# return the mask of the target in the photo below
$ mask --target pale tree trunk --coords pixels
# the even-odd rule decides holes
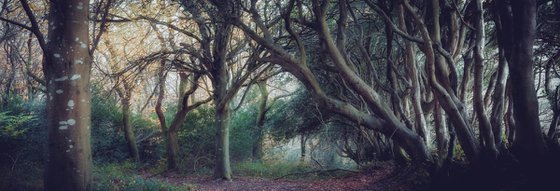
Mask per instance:
[[[418,134],[414,133],[401,122],[399,120],[389,108],[387,104],[381,100],[379,93],[377,92],[358,76],[351,68],[344,55],[344,49],[340,49],[336,46],[329,29],[326,20],[326,14],[327,2],[323,2],[313,1],[314,11],[317,17],[318,27],[317,29],[320,37],[326,45],[329,55],[343,80],[347,81],[350,87],[363,98],[371,109],[378,115],[387,122],[388,128],[393,130],[394,139],[402,142],[401,146],[405,147],[406,151],[410,154],[414,156],[416,161],[431,161],[426,145]],[[340,1],[339,6],[343,10],[346,3],[345,1]],[[341,15],[339,21],[345,19],[345,15]],[[339,29],[338,33],[345,32],[345,31]],[[384,132],[390,134],[392,133]]]
[[[226,180],[231,180],[231,174],[232,174],[230,165],[229,138],[229,121],[230,111],[229,106],[224,106],[226,107],[216,108],[215,121],[216,139],[216,164],[215,168],[214,177]]]
[[[136,142],[136,138],[133,129],[131,119],[130,103],[132,95],[132,90],[129,84],[125,81],[123,81],[123,86],[124,86],[123,90],[118,90],[122,96],[121,95],[122,113],[122,120],[124,133],[128,148],[129,152],[131,158],[138,162],[140,161],[139,152]]]
[[[178,167],[178,157],[179,149],[178,136],[177,132],[180,127],[186,118],[187,111],[183,109],[183,104],[188,103],[183,96],[184,96],[186,89],[186,82],[187,80],[184,73],[179,73],[179,80],[180,78],[179,87],[179,93],[178,97],[179,97],[177,108],[177,112],[172,122],[165,133],[166,140],[167,140],[166,144],[166,148],[168,165],[168,170],[176,170]]]
[[[436,53],[433,46],[440,46],[440,40],[439,13],[440,9],[438,0],[432,0],[430,4],[429,10],[433,24],[429,30],[423,20],[421,19],[417,9],[412,6],[409,2],[405,0],[404,3],[405,7],[412,17],[419,28],[423,42],[422,46],[424,53],[426,56],[426,68],[429,81],[435,96],[442,107],[446,112],[456,131],[458,139],[468,159],[473,163],[478,163],[480,156],[480,148],[477,142],[468,120],[468,116],[465,112],[464,106],[456,96],[455,91],[452,87],[452,83],[450,79],[450,71],[442,56]]]
[[[436,103],[434,107],[434,113],[433,111],[435,130],[436,128],[437,151],[440,161],[438,162],[441,162],[445,160],[448,156],[449,138],[449,134],[447,130],[447,121],[445,117],[445,113],[442,108],[441,108],[437,102],[437,100],[435,100]]]
[[[132,98],[133,85],[131,83],[126,77],[118,77],[116,84],[116,90],[117,94],[121,100],[121,105],[123,129],[130,157],[136,162],[140,162],[138,147],[136,143],[136,139],[132,125],[131,119],[131,115],[132,115],[130,110],[131,104],[130,102]],[[111,43],[108,40],[104,41],[109,53],[112,58],[117,55]]]
[[[234,24],[242,30],[255,41],[264,47],[277,57],[273,62],[292,74],[309,90],[314,99],[321,107],[354,121],[360,125],[382,133],[400,144],[414,161],[419,162],[431,161],[432,159],[426,146],[423,139],[399,121],[389,108],[380,98],[378,93],[370,87],[353,72],[343,55],[335,44],[327,25],[324,13],[327,7],[324,1],[313,0],[314,8],[314,12],[318,13],[318,28],[316,28],[320,35],[320,39],[326,44],[331,57],[343,79],[349,83],[351,89],[361,96],[366,101],[368,105],[377,115],[373,115],[357,108],[351,104],[327,96],[319,84],[316,77],[307,66],[306,52],[302,40],[294,30],[291,25],[290,17],[285,16],[286,25],[285,26],[287,31],[297,44],[300,53],[298,59],[266,37],[266,33],[271,34],[265,27],[259,27],[259,29],[264,31],[265,37],[261,36],[250,27],[237,18],[233,20]],[[345,6],[345,2],[339,2],[340,8]],[[290,5],[288,9],[294,8]]]
[[[496,85],[492,97],[492,101],[493,103],[491,117],[490,121],[492,126],[492,130],[494,134],[494,140],[497,148],[502,150],[503,146],[503,139],[502,137],[504,133],[504,129],[502,124],[505,111],[505,93],[506,87],[507,69],[506,67],[507,65],[503,49],[499,48],[499,55],[498,72],[496,81]]]
[[[45,178],[45,190],[92,190],[92,160],[90,142],[91,111],[90,104],[90,80],[91,58],[89,52],[89,43],[88,20],[89,1],[84,0],[62,1],[52,0],[50,4],[48,41],[44,55],[43,71],[47,82],[47,117],[49,133],[48,151],[49,155],[46,167]]]
[[[430,144],[431,140],[427,127],[426,119],[422,108],[421,101],[421,91],[420,78],[418,74],[418,68],[414,58],[414,54],[415,50],[412,43],[408,41],[405,41],[405,62],[407,65],[407,73],[412,83],[411,89],[412,93],[411,99],[414,110],[415,122],[415,128],[418,130],[416,131],[423,132],[419,134],[423,136],[427,147],[430,148]],[[403,5],[399,5],[399,23],[401,31],[408,31],[406,24],[405,13]]]
[[[170,133],[169,129],[167,126],[165,115],[163,109],[162,110],[163,105],[163,101],[165,98],[165,83],[167,74],[165,68],[165,61],[161,60],[160,63],[160,68],[158,74],[158,83],[159,91],[157,100],[155,108],[156,112],[160,125],[161,131],[165,136],[167,155],[167,170],[173,170],[177,169],[176,152],[173,151],[173,137]]]
[[[10,96],[12,88],[16,75],[17,68],[16,67],[16,61],[15,57],[16,57],[14,50],[14,46],[10,46],[6,52],[6,62],[10,64],[9,73],[8,77],[5,82],[3,99],[2,100],[2,106],[3,108],[7,108],[10,100],[9,100],[11,96]]]
[[[505,132],[507,136],[508,146],[511,146],[513,143],[514,138],[515,140],[515,134],[516,124],[514,119],[514,115],[513,102],[511,94],[511,84],[510,80],[508,80],[507,87],[506,89],[508,101],[507,110],[504,116],[504,122],[506,129],[505,127],[506,132]]]
[[[172,121],[165,134],[167,139],[167,155],[169,163],[168,168],[170,170],[178,168],[177,164],[179,152],[178,132],[184,123],[189,112],[205,103],[209,102],[210,99],[200,101],[189,104],[189,97],[195,97],[193,95],[198,88],[198,81],[201,76],[195,72],[191,84],[188,90],[183,89],[179,91],[180,93],[178,109],[174,116]],[[185,84],[188,79],[188,74],[180,73],[181,85],[184,89]]]
[[[407,117],[403,108],[403,102],[399,94],[400,93],[399,80],[396,72],[393,68],[395,64],[392,57],[393,41],[393,30],[390,23],[386,22],[385,24],[386,40],[386,58],[387,62],[386,69],[386,75],[390,85],[389,92],[393,113],[397,118],[402,120],[407,127],[411,129],[415,128],[411,121]],[[416,132],[423,138],[427,146],[430,141],[429,135],[426,130],[427,129],[417,128]],[[337,46],[344,47],[344,40]],[[339,48],[341,52],[345,52],[343,48]],[[342,24],[345,26],[348,24]],[[345,9],[345,7],[341,7]]]
[[[544,85],[547,98],[551,106],[550,107],[553,113],[553,117],[548,130],[546,137],[547,141],[551,143],[556,146],[560,146],[557,139],[556,131],[558,126],[560,114],[559,97],[559,93],[560,87],[559,85],[553,86],[551,84],[553,72],[552,70],[556,63],[554,62],[560,58],[560,51],[557,51],[555,55],[549,58],[546,64],[545,69],[545,81]]]
[[[508,73],[507,66],[507,62],[509,62],[507,55],[509,51],[508,51],[502,46],[507,38],[500,34],[505,32],[506,27],[502,21],[502,16],[498,11],[494,11],[494,21],[496,28],[496,32],[498,44],[498,68],[497,75],[496,84],[492,98],[493,105],[492,109],[491,118],[491,123],[494,135],[495,142],[498,149],[505,149],[505,146],[503,137],[505,129],[507,129],[507,124],[504,119],[506,118],[505,114],[506,106],[506,92]],[[495,5],[494,9],[497,9],[497,6]],[[507,131],[506,136],[507,138]]]
[[[256,134],[256,140],[254,144],[253,145],[252,155],[254,160],[261,160],[263,156],[263,151],[264,129],[264,124],[266,116],[267,111],[268,91],[266,85],[266,80],[265,80],[258,82],[257,85],[261,95],[260,96],[259,107],[256,124],[255,130]]]
[[[231,99],[227,97],[228,91],[228,83],[230,79],[227,69],[228,66],[226,60],[227,46],[229,43],[232,27],[230,24],[220,24],[219,29],[216,35],[215,44],[213,50],[214,56],[213,69],[211,72],[213,79],[212,83],[214,90],[213,100],[216,107],[215,114],[216,146],[216,160],[214,177],[226,180],[231,180],[231,176],[232,174],[230,165],[229,138],[230,105]]]
[[[484,49],[485,37],[483,15],[482,4],[482,0],[476,0],[475,5],[475,15],[474,20],[476,31],[476,35],[474,51],[474,86],[473,101],[474,107],[479,124],[479,130],[483,144],[481,145],[484,149],[486,155],[491,159],[496,159],[498,154],[495,144],[494,137],[491,126],[490,121],[487,116],[487,113],[485,108],[485,104],[482,93],[483,83],[484,59]],[[489,88],[487,91],[491,91]]]

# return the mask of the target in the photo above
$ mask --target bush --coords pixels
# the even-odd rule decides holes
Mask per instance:
[[[101,95],[103,93],[92,93],[91,107],[92,125],[91,131],[92,149],[93,160],[97,163],[122,162],[128,157],[128,152],[124,136],[118,127],[121,123],[122,114],[118,106],[118,102],[110,96],[105,97]],[[95,87],[93,91],[95,92]]]
[[[258,111],[256,106],[253,104],[240,109],[232,115],[230,125],[230,144],[231,160],[236,161],[241,161],[249,159],[252,157],[252,149],[257,140],[256,121]]]
[[[92,152],[93,158],[95,163],[106,163],[123,162],[129,158],[129,154],[122,126],[122,114],[119,101],[109,96],[103,96],[103,93],[92,93],[91,109],[92,111],[92,127],[91,131],[92,147]],[[142,159],[147,162],[154,162],[161,158],[164,150],[161,145],[161,141],[157,140],[149,140],[138,145]],[[136,136],[141,135],[147,135],[154,134],[160,131],[153,122],[138,115],[133,114],[131,117],[133,132],[134,130]],[[96,91],[94,87],[94,92]]]
[[[188,169],[189,172],[205,172],[209,169],[213,168],[213,164],[215,144],[214,114],[214,108],[210,106],[202,106],[188,113],[186,119],[178,133],[178,137],[180,148],[180,158],[185,159],[179,162],[182,169]]]
[[[40,100],[36,102],[26,102],[19,96],[15,95],[10,98],[9,104],[5,107],[0,109],[0,190],[36,190],[40,189],[42,185],[43,165],[46,152],[47,131],[45,118],[44,105]]]

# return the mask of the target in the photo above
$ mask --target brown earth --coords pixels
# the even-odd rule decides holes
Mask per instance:
[[[216,180],[206,176],[183,175],[171,172],[164,173],[154,176],[145,173],[143,177],[167,182],[178,185],[190,185],[194,186],[195,190],[240,190],[244,191],[257,190],[261,191],[276,190],[280,191],[285,190],[345,190],[389,190],[398,191],[411,190],[405,185],[400,185],[394,182],[395,178],[391,178],[395,173],[395,168],[392,166],[382,166],[374,169],[361,172],[346,172],[344,176],[340,177],[335,177],[329,178],[328,174],[321,173],[321,176],[317,176],[317,173],[299,174],[298,177],[303,177],[298,179],[287,177],[289,178],[272,179],[253,177],[233,177],[233,181]]]

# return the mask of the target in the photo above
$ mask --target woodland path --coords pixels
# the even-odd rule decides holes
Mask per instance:
[[[255,177],[234,177],[234,180],[229,182],[227,181],[215,180],[207,176],[200,176],[184,175],[173,173],[165,173],[149,178],[172,183],[178,185],[183,185],[190,184],[195,186],[195,190],[221,190],[244,191],[257,190],[261,191],[268,190],[280,191],[291,190],[342,190],[346,191],[351,190],[392,190],[396,191],[405,190],[410,190],[407,186],[398,184],[391,178],[394,174],[394,167],[390,166],[383,166],[368,171],[355,173],[349,173],[349,176],[329,178],[323,175],[319,178],[315,175],[311,174],[307,175],[302,175],[306,178],[297,179],[291,178],[271,179]],[[145,178],[150,177],[146,173]]]

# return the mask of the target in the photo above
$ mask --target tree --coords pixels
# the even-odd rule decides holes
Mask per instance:
[[[503,36],[503,41],[499,44],[504,50],[508,61],[511,83],[516,85],[512,89],[513,110],[516,128],[515,129],[515,138],[513,144],[514,150],[521,159],[533,159],[541,157],[545,151],[545,145],[540,124],[539,117],[538,103],[534,83],[533,64],[533,48],[536,31],[537,0],[519,1],[509,1],[501,0],[498,1],[500,17],[503,30],[498,31],[498,36]]]
[[[221,2],[223,1],[211,1],[211,5],[201,1],[181,1],[181,5],[185,8],[186,12],[192,16],[197,28],[198,36],[190,36],[198,41],[194,45],[182,44],[186,50],[195,50],[199,46],[201,51],[188,53],[199,61],[200,67],[205,69],[212,84],[212,98],[215,109],[216,153],[214,177],[226,180],[231,180],[231,171],[229,145],[229,127],[231,107],[231,101],[242,87],[253,83],[268,67],[257,60],[263,53],[263,49],[257,46],[250,45],[242,34],[234,31],[234,26],[228,20],[234,17],[239,17],[240,11],[239,4],[233,1]],[[212,21],[209,26],[206,20],[208,19]]]
[[[248,10],[258,28],[262,32],[258,33],[240,20],[234,20],[235,25],[241,29],[255,41],[265,47],[271,52],[272,56],[271,61],[281,66],[302,82],[310,92],[313,98],[321,107],[338,114],[369,128],[391,135],[393,139],[398,140],[408,153],[412,156],[415,161],[427,161],[431,160],[425,144],[421,143],[422,139],[418,135],[414,133],[398,120],[381,99],[380,95],[356,74],[351,65],[348,64],[344,48],[344,37],[341,35],[337,38],[336,44],[331,36],[329,28],[326,21],[328,2],[323,2],[313,1],[312,5],[314,16],[311,22],[306,17],[307,13],[301,12],[301,1],[290,1],[285,8],[286,11],[281,13],[281,18],[285,23],[285,29],[289,36],[295,40],[299,57],[295,57],[290,53],[273,42],[271,34],[266,25],[275,23],[263,23],[269,21],[279,21],[275,18],[267,20],[262,19],[257,11],[255,1],[252,1],[251,6]],[[351,90],[357,93],[366,103],[369,111],[373,111],[376,115],[371,115],[364,111],[362,111],[350,104],[328,96],[323,90],[317,80],[315,74],[311,72],[307,65],[306,48],[297,32],[295,32],[294,22],[290,15],[293,10],[297,10],[296,15],[299,15],[298,23],[312,23],[306,26],[317,26],[313,28],[319,34],[321,42],[326,48],[338,73],[348,85]],[[341,14],[346,12],[345,1],[341,1],[338,3],[341,13],[338,22],[337,32],[340,34],[345,32],[346,21],[347,17]]]
[[[95,37],[90,47],[89,16],[89,1],[77,0],[65,2],[55,0],[47,2],[48,12],[48,36],[44,35],[40,20],[35,15],[37,10],[25,0],[20,0],[21,7],[27,17],[29,25],[1,17],[1,20],[28,30],[34,35],[43,55],[42,67],[44,80],[34,75],[28,70],[29,75],[46,86],[47,117],[48,135],[48,156],[44,183],[46,190],[91,190],[92,176],[92,161],[90,141],[90,81],[91,57],[102,34],[106,23],[101,21],[98,33],[93,33]],[[96,15],[107,15],[111,0],[105,4],[104,11],[98,11]]]
[[[130,79],[131,74],[130,76],[125,73],[116,77],[115,88],[116,91],[121,103],[122,121],[123,130],[127,145],[130,157],[135,161],[138,162],[140,161],[140,157],[138,147],[136,143],[136,138],[132,124],[131,117],[132,119],[131,104],[133,94],[133,90],[135,85],[135,79]],[[119,71],[118,66],[117,54],[114,48],[111,43],[105,39],[104,44],[107,48],[109,55],[105,58],[111,62],[111,71],[115,69]]]
[[[48,113],[47,117],[49,129],[49,158],[46,172],[45,185],[45,190],[91,190],[92,176],[91,172],[92,164],[90,141],[90,94],[89,85],[91,65],[91,59],[89,51],[89,41],[88,18],[89,2],[84,0],[77,0],[71,2],[51,1],[50,5],[48,41],[43,48],[44,54],[44,60],[43,69],[45,78],[48,83],[47,88],[48,95],[47,107]],[[30,11],[26,11],[33,25],[37,26],[33,15]],[[23,6],[26,10],[30,8],[22,1]]]

